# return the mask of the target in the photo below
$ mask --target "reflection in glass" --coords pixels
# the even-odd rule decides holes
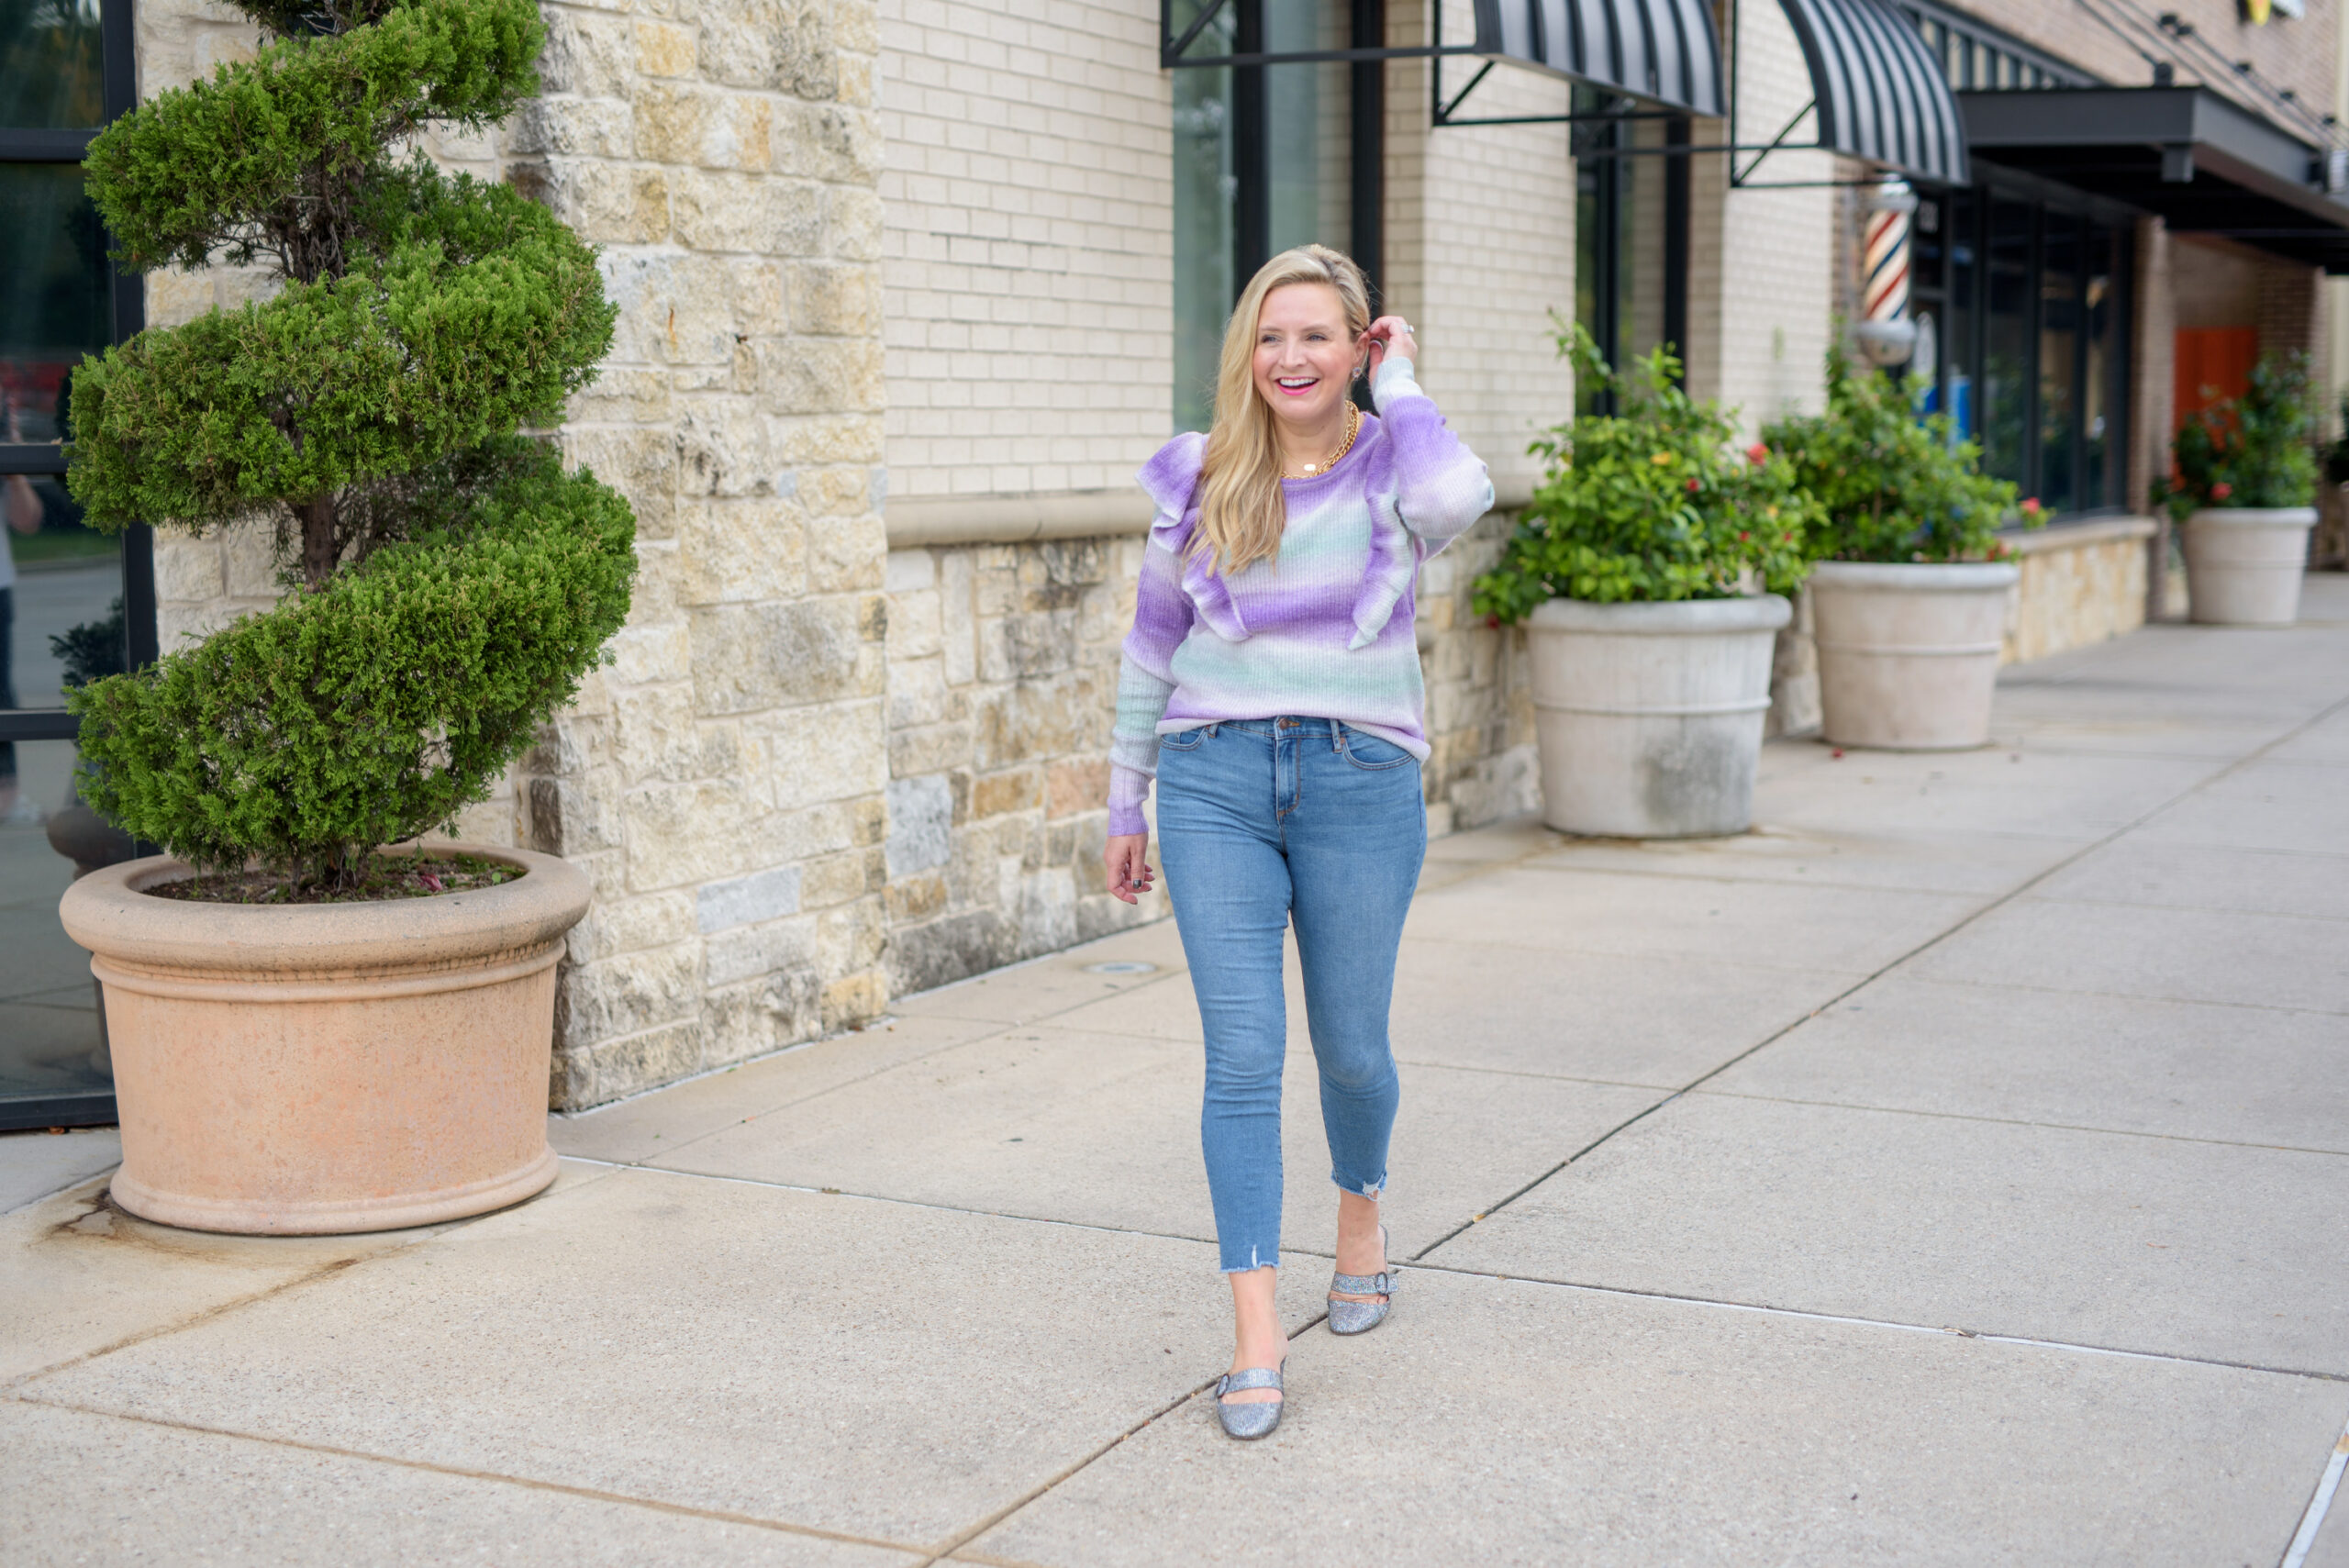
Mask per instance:
[[[0,1117],[11,1098],[108,1093],[112,1083],[88,954],[69,940],[57,918],[58,901],[76,873],[76,864],[60,852],[53,840],[76,849],[106,842],[107,831],[72,796],[75,747],[69,741],[17,742],[21,773],[0,786]],[[76,837],[83,826],[95,831]],[[106,850],[101,859],[119,858]]]
[[[1987,253],[1987,293],[1985,360],[1981,373],[1980,436],[1985,471],[2021,485],[2028,483],[2026,437],[2028,433],[2032,388],[2029,378],[2033,358],[2032,275],[2032,206],[2020,202],[1995,199],[1990,203]]]
[[[0,0],[0,128],[94,128],[105,122],[99,0]]]
[[[1269,224],[1267,255],[1315,241],[1342,250],[1350,245],[1350,71],[1343,63],[1321,62],[1264,67]],[[1310,0],[1264,0],[1265,50],[1279,53],[1347,48],[1347,10]]]
[[[1954,439],[1974,438],[1976,428],[1974,328],[1976,278],[1975,218],[1976,206],[1970,192],[1952,193],[1944,224],[1947,250],[1947,278],[1941,353],[1945,369],[1946,406],[1952,419]]]
[[[1582,129],[1575,146],[1594,155],[1577,157],[1576,255],[1576,317],[1610,363],[1620,367],[1655,349],[1664,339],[1666,284],[1664,245],[1666,159],[1599,155],[1609,149],[1663,146],[1664,132],[1659,121],[1634,121]],[[1576,87],[1573,106],[1577,114],[1596,114],[1624,100],[1586,87]],[[1577,389],[1577,413],[1605,413],[1609,397],[1602,386]]]
[[[6,440],[45,442],[61,439],[67,377],[85,353],[102,350],[110,340],[110,286],[105,232],[95,210],[83,195],[81,171],[75,164],[0,163],[0,398],[6,398]]]
[[[2040,499],[2048,508],[2071,509],[2080,504],[2076,484],[2076,444],[2080,309],[2081,221],[2076,215],[2051,208],[2043,213],[2039,365]]]
[[[2090,227],[2083,301],[2086,339],[2086,369],[2082,385],[2083,419],[2081,479],[2078,504],[2084,507],[2114,505],[2120,501],[2112,455],[2118,449],[2117,412],[2125,393],[2119,385],[2117,285],[2119,238],[2114,230],[2097,224]]]
[[[1173,404],[1175,429],[1205,429],[1210,422],[1221,341],[1230,308],[1248,273],[1271,253],[1313,241],[1346,250],[1351,242],[1351,120],[1349,68],[1341,63],[1319,62],[1264,67],[1184,69],[1173,72],[1174,334]],[[1186,52],[1202,58],[1238,52],[1295,52],[1346,48],[1348,20],[1342,10],[1303,0],[1254,0],[1223,6]],[[1178,37],[1199,15],[1201,0],[1175,0],[1172,19]]]
[[[1174,424],[1176,430],[1204,430],[1209,426],[1222,333],[1238,286],[1233,275],[1238,180],[1233,161],[1230,68],[1173,71],[1174,223]],[[1194,48],[1218,55],[1231,50],[1228,6]],[[1177,28],[1188,28],[1198,0],[1179,0],[1174,11]]]

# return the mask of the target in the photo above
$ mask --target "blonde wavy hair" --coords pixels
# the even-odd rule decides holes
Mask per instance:
[[[1201,523],[1188,548],[1212,550],[1215,570],[1229,577],[1256,562],[1277,557],[1286,519],[1274,413],[1256,391],[1252,369],[1258,326],[1264,300],[1275,288],[1310,283],[1334,288],[1341,299],[1349,338],[1358,341],[1371,322],[1368,287],[1362,268],[1347,255],[1318,244],[1308,244],[1274,255],[1249,282],[1230,318],[1221,350],[1212,424],[1206,442],[1201,475]]]

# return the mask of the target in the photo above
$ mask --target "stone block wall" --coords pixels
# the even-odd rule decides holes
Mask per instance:
[[[2063,525],[2014,539],[2020,575],[2001,650],[2001,663],[2027,661],[2120,636],[2144,624],[2148,562],[2147,540],[2155,531],[2152,520],[2132,517]]]
[[[1129,537],[891,551],[888,560],[888,834],[885,847],[889,937],[885,969],[893,995],[920,990],[1156,917],[1166,912],[1161,894],[1129,906],[1102,891],[1099,861],[1107,832],[1108,756],[1120,643],[1130,621],[1143,539]]]
[[[878,17],[871,0],[626,0],[614,6],[545,4],[544,94],[508,128],[505,172],[597,245],[620,322],[601,378],[573,405],[562,436],[568,454],[625,491],[638,513],[640,570],[633,611],[604,669],[525,763],[516,814],[526,843],[573,861],[596,882],[597,904],[573,936],[558,1007],[555,1104],[586,1106],[863,1021],[885,1008],[885,549],[882,528],[881,145],[874,107]]]

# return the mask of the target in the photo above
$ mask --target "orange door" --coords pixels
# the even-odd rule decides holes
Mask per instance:
[[[2221,400],[2241,396],[2247,389],[2249,376],[2258,356],[2258,336],[2254,328],[2180,328],[2175,333],[2173,435],[2189,417]]]

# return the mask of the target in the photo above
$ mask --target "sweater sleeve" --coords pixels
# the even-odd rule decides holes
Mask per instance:
[[[1192,628],[1196,609],[1184,589],[1181,549],[1186,536],[1183,524],[1204,442],[1194,434],[1172,441],[1141,473],[1141,482],[1157,505],[1157,519],[1146,541],[1138,584],[1135,621],[1123,645],[1111,745],[1108,832],[1113,836],[1148,831],[1141,809],[1152,786],[1159,747],[1157,729],[1174,688],[1171,662]]]
[[[1486,466],[1450,429],[1431,400],[1417,383],[1410,360],[1389,357],[1381,363],[1373,389],[1376,406],[1393,448],[1397,508],[1404,526],[1431,556],[1464,532],[1494,507],[1495,493]]]

